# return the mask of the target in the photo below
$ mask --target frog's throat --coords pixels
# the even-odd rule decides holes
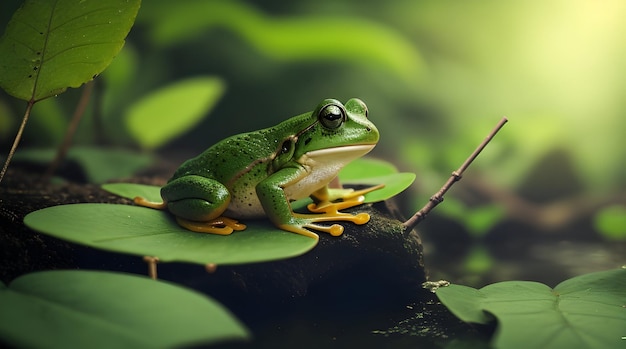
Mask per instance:
[[[360,145],[343,146],[324,149],[307,152],[299,158],[297,162],[302,165],[307,172],[306,176],[284,188],[286,196],[291,200],[297,200],[308,196],[315,191],[325,186],[336,177],[342,167],[354,160],[366,154],[374,148],[375,144],[364,144]]]

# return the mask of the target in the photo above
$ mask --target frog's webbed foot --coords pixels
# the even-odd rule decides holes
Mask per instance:
[[[341,190],[341,194],[335,198],[328,194],[324,195],[321,193],[314,193],[313,196],[321,200],[318,202],[307,205],[308,211],[315,213],[336,214],[344,215],[345,213],[338,212],[338,211],[360,205],[364,202],[364,195],[375,190],[382,188],[385,184],[381,184],[360,190],[346,189]],[[333,201],[341,198],[341,201],[335,202]]]
[[[191,231],[195,232],[208,233],[222,235],[228,235],[235,231],[240,231],[246,229],[246,225],[240,223],[236,220],[221,216],[212,220],[203,222],[201,221],[193,221],[178,217],[176,219],[179,225]]]
[[[138,196],[133,199],[133,202],[137,205],[155,209],[163,210],[167,208],[167,204],[165,201],[159,202],[153,202],[139,196]]]
[[[282,224],[279,228],[318,239],[317,235],[310,230],[313,230],[328,233],[333,236],[339,236],[344,232],[344,227],[339,224],[333,224],[329,226],[317,224],[323,222],[347,221],[358,225],[362,225],[366,223],[371,219],[369,213],[360,213],[356,214],[341,212],[339,210],[356,206],[363,203],[364,199],[363,194],[379,188],[379,186],[358,191],[351,191],[348,195],[343,197],[345,201],[335,202],[331,202],[327,200],[308,205],[307,208],[315,214],[309,214],[293,213],[293,217],[298,221],[303,223],[292,225]]]
[[[299,223],[291,224],[278,224],[279,228],[302,235],[313,238],[317,240],[320,237],[311,230],[328,233],[333,236],[339,236],[343,234],[344,228],[341,224],[333,224],[329,226],[316,224],[320,222],[339,221],[350,221],[356,224],[361,225],[367,223],[371,217],[366,213],[361,213],[354,215],[347,213],[337,213],[336,215],[320,214],[304,214],[294,213],[293,218]]]
[[[311,195],[318,201],[307,206],[309,211],[315,213],[315,215],[294,213],[293,217],[304,222],[300,225],[285,225],[281,226],[282,229],[317,238],[317,235],[309,230],[314,230],[328,233],[333,236],[338,236],[342,234],[344,230],[343,226],[339,224],[334,224],[330,226],[319,225],[315,223],[335,221],[348,221],[358,225],[366,224],[370,219],[369,213],[361,213],[355,214],[340,212],[341,210],[353,207],[363,203],[365,194],[383,187],[385,185],[379,185],[360,190],[356,190],[350,189],[335,191],[341,193],[337,196],[331,195],[325,187]],[[338,198],[342,201],[332,202]]]

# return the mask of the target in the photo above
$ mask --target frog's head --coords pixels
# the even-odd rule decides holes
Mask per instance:
[[[309,116],[309,125],[296,135],[296,141],[293,158],[299,159],[303,157],[317,161],[337,163],[336,165],[342,166],[351,161],[368,153],[377,143],[379,139],[379,132],[373,123],[367,119],[368,110],[366,104],[359,99],[352,98],[345,105],[334,99],[324,99]]]

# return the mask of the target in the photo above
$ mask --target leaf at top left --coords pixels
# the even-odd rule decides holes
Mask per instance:
[[[140,0],[81,1],[77,0],[26,0],[22,7],[16,11],[8,24],[4,34],[0,40],[0,87],[14,97],[29,101],[37,101],[61,93],[69,87],[78,87],[103,71],[110,63],[124,45],[124,40],[133,24],[140,5]]]

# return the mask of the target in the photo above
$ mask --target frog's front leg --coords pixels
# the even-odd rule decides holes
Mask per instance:
[[[220,215],[227,209],[230,202],[230,193],[224,185],[214,180],[200,176],[190,175],[175,179],[161,189],[161,194],[164,199],[163,203],[151,203],[142,198],[135,198],[135,203],[152,208],[162,209],[166,207],[175,216],[179,225],[191,231],[227,235],[236,230],[242,230],[247,227],[234,220]]]
[[[330,189],[326,186],[312,193],[311,197],[315,202],[306,206],[308,210],[315,213],[338,214],[348,214],[346,213],[341,213],[338,211],[360,205],[364,202],[364,195],[375,190],[383,188],[385,184],[380,184],[372,187],[359,190],[349,189]],[[342,201],[335,202],[335,200],[340,200]]]
[[[285,168],[270,176],[256,186],[257,195],[266,213],[275,225],[282,229],[317,239],[317,234],[313,233],[310,229],[329,233],[334,236],[338,236],[342,234],[344,229],[342,225],[336,224],[329,226],[320,225],[315,223],[337,221],[349,221],[358,224],[363,224],[368,222],[370,217],[365,213],[355,215],[336,211],[332,212],[325,212],[321,214],[306,214],[294,213],[284,190],[294,184],[308,174],[302,168]]]

